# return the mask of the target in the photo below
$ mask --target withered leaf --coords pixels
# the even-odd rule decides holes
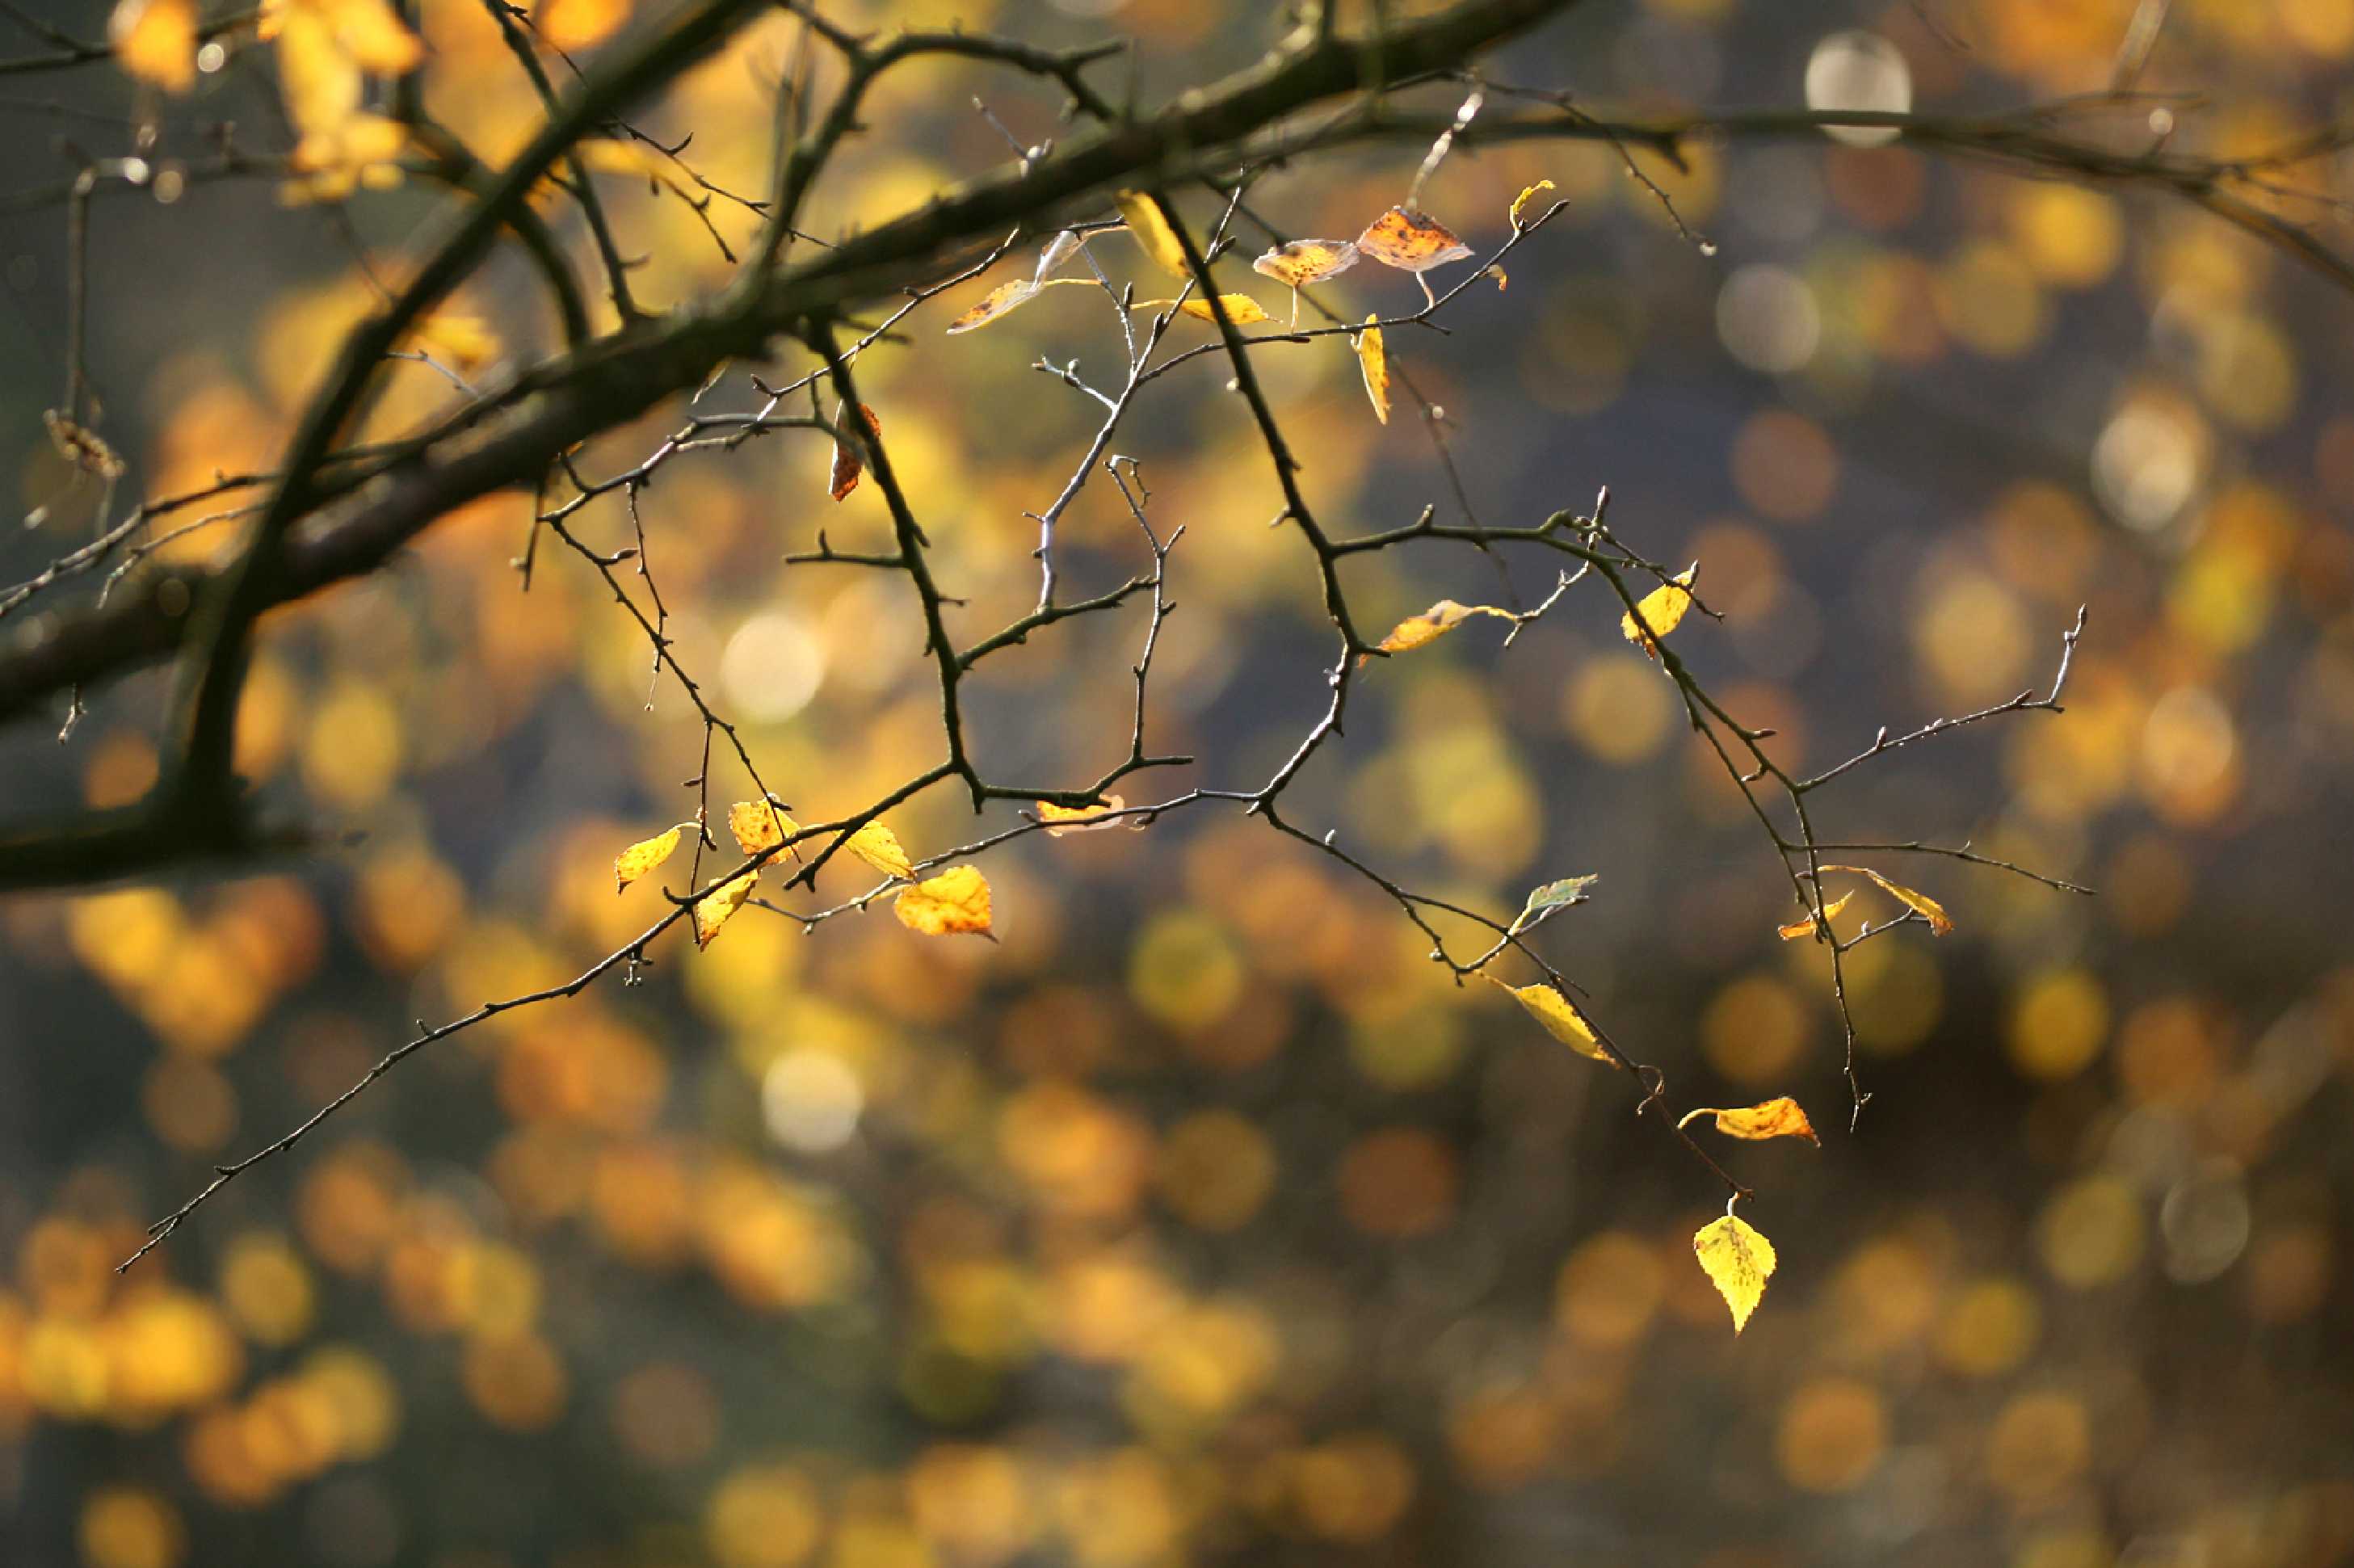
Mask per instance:
[[[1543,179],[1523,189],[1511,204],[1509,214],[1509,219],[1513,228],[1518,228],[1522,226],[1522,215],[1528,205],[1539,193],[1554,189],[1554,183],[1549,179]]]
[[[1293,240],[1265,252],[1253,262],[1254,270],[1295,289],[1335,276],[1355,265],[1361,255],[1356,244],[1347,239],[1307,239]]]
[[[864,461],[856,447],[837,439],[833,450],[830,482],[830,497],[838,503],[857,488],[864,471]],[[858,408],[869,430],[878,438],[880,433],[880,418],[872,408],[863,403]]]
[[[1447,263],[1470,257],[1473,251],[1443,225],[1424,212],[1394,206],[1374,220],[1355,241],[1360,251],[1390,267],[1417,274]]]
[[[769,800],[748,800],[733,803],[728,811],[728,826],[741,852],[749,856],[781,844],[787,835],[800,832],[798,824]]]

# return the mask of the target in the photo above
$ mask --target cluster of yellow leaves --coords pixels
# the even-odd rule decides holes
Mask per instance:
[[[1935,937],[1950,933],[1955,928],[1952,920],[1938,902],[1917,891],[1894,882],[1871,868],[1840,864],[1824,864],[1819,868],[1823,873],[1844,872],[1865,876],[1925,919]]]
[[[1466,606],[1450,599],[1441,599],[1423,612],[1401,621],[1376,646],[1377,651],[1389,653],[1410,652],[1436,641],[1472,616],[1484,615],[1514,621],[1520,619],[1508,609],[1484,605]]]
[[[1762,1298],[1766,1285],[1777,1265],[1775,1250],[1767,1237],[1731,1213],[1702,1228],[1693,1237],[1695,1255],[1701,1266],[1730,1308],[1738,1335]]]
[[[109,18],[109,37],[119,64],[131,77],[175,94],[188,92],[195,81],[197,22],[195,0],[119,0]]]
[[[1713,1117],[1717,1131],[1743,1139],[1760,1140],[1784,1137],[1804,1138],[1819,1148],[1821,1142],[1803,1109],[1794,1098],[1782,1097],[1750,1107],[1729,1109],[1704,1107],[1692,1109],[1679,1121],[1680,1128],[1702,1116]]]
[[[406,130],[396,122],[361,111],[365,75],[405,75],[423,61],[423,47],[385,0],[269,0],[260,14],[259,37],[275,42],[281,98],[299,139],[292,161],[299,177],[281,189],[282,198],[292,203],[340,200],[359,187],[387,188],[401,179],[396,160],[406,143]]]
[[[1642,648],[1648,656],[1658,658],[1656,638],[1667,635],[1681,621],[1694,601],[1690,588],[1696,577],[1696,563],[1638,600],[1635,609],[1622,616],[1621,630],[1625,640]]]
[[[864,469],[863,458],[854,445],[837,439],[833,450],[829,486],[831,498],[838,503],[858,487]],[[871,433],[880,437],[880,418],[872,408],[862,403],[858,409]]]
[[[1382,332],[1375,323],[1379,318],[1377,313],[1368,316],[1363,329],[1356,334],[1355,347],[1367,393],[1381,423],[1386,425],[1389,416],[1389,391],[1390,378]]]

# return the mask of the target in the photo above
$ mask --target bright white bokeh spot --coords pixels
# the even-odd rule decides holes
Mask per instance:
[[[864,1090],[854,1074],[835,1055],[821,1050],[798,1049],[780,1056],[769,1068],[762,1082],[763,1119],[769,1135],[777,1143],[801,1153],[825,1153],[839,1148],[854,1134],[864,1106]]]
[[[1819,111],[1865,111],[1903,113],[1913,105],[1910,70],[1900,49],[1884,37],[1858,29],[1827,35],[1817,46],[1808,61],[1803,86],[1808,107]],[[1830,138],[1855,146],[1880,146],[1896,140],[1899,133],[1894,128],[1839,127],[1825,129]]]
[[[2094,490],[2110,514],[2125,525],[2144,532],[2157,532],[2172,522],[2190,500],[2200,480],[2202,435],[2168,409],[2147,403],[2130,403],[2113,418],[2095,443],[2092,461]]]
[[[1820,339],[1820,315],[1811,290],[1802,279],[1780,267],[1760,263],[1741,267],[1727,279],[1717,300],[1716,319],[1720,338],[1732,356],[1748,368],[1772,374],[1783,374],[1801,369],[1812,359]]]
[[[826,673],[823,648],[796,617],[781,610],[769,610],[748,618],[730,639],[721,657],[718,677],[731,706],[745,719],[760,724],[780,723],[799,714],[816,694]]]

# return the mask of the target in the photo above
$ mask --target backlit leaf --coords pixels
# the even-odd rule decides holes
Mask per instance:
[[[864,461],[857,448],[838,439],[834,446],[830,481],[830,495],[838,503],[856,488],[863,473]],[[870,431],[879,438],[880,432],[879,418],[872,408],[862,403],[859,411]]]
[[[894,901],[894,913],[907,927],[926,935],[989,934],[991,917],[991,891],[984,875],[974,865],[951,866],[938,874],[903,889]]]
[[[463,373],[473,370],[495,358],[502,345],[497,333],[483,317],[471,313],[444,309],[429,313],[409,334],[409,343],[430,353],[437,360]]]
[[[388,0],[306,0],[307,4],[327,16],[338,43],[362,70],[379,75],[400,75],[415,69],[424,58],[423,43],[403,25]]]
[[[747,800],[734,803],[728,810],[728,826],[741,851],[748,856],[781,844],[786,835],[800,832],[798,824],[771,802],[761,800]]]
[[[339,43],[328,17],[308,5],[274,6],[271,13],[280,18],[275,38],[275,55],[281,94],[289,118],[302,141],[333,137],[358,110],[364,89],[359,63]]]
[[[631,8],[627,0],[537,0],[532,10],[533,26],[551,48],[567,52],[588,48],[606,39],[628,19]]]
[[[1611,1064],[1614,1059],[1600,1043],[1573,1002],[1552,984],[1543,982],[1515,989],[1489,975],[1490,981],[1509,993],[1557,1040],[1591,1059]]]
[[[1729,1214],[1702,1227],[1692,1238],[1697,1260],[1731,1309],[1736,1333],[1740,1332],[1762,1298],[1766,1284],[1776,1266],[1775,1249],[1765,1235],[1736,1216]]]
[[[122,68],[133,78],[176,94],[186,92],[194,85],[196,40],[196,9],[194,0],[120,0],[110,17],[109,37]]]
[[[1361,235],[1355,244],[1362,252],[1392,268],[1416,273],[1472,256],[1472,250],[1447,228],[1424,212],[1395,206],[1383,214]]]
[[[1649,657],[1658,657],[1654,638],[1666,636],[1681,621],[1694,599],[1689,588],[1696,576],[1697,562],[1675,577],[1649,593],[1637,602],[1636,610],[1622,615],[1621,630],[1626,640],[1641,647]]]
[[[699,948],[705,947],[750,895],[758,883],[758,874],[757,868],[725,884],[697,902],[693,912],[695,939]]]
[[[1034,281],[1019,280],[998,286],[980,302],[957,317],[945,330],[949,335],[969,332],[1007,314],[1034,298],[1045,288],[1060,285],[1093,285],[1093,279],[1062,278]]]
[[[1334,276],[1352,267],[1360,258],[1359,249],[1352,240],[1314,239],[1293,240],[1266,252],[1253,262],[1254,270],[1295,289]]]
[[[1861,866],[1825,864],[1819,868],[1824,872],[1847,872],[1864,875],[1925,919],[1935,936],[1949,934],[1955,926],[1939,903],[1921,893],[1893,882],[1876,871]]]
[[[1521,227],[1522,211],[1539,193],[1554,189],[1554,183],[1549,179],[1543,179],[1522,190],[1511,204],[1509,214],[1509,220],[1516,229]]]
[[[1143,192],[1122,191],[1115,197],[1115,204],[1128,228],[1148,255],[1158,266],[1182,279],[1192,277],[1182,243],[1165,211],[1153,197]]]
[[[852,834],[844,847],[870,865],[890,876],[905,879],[912,877],[912,863],[892,832],[878,821],[869,821]]]
[[[1811,913],[1800,919],[1777,927],[1777,935],[1786,941],[1800,939],[1815,934],[1818,917]],[[1839,914],[1853,897],[1854,894],[1852,890],[1824,906],[1820,916],[1826,921]]]
[[[1564,879],[1542,885],[1530,891],[1523,909],[1512,923],[1511,929],[1517,932],[1537,916],[1553,908],[1574,905],[1586,900],[1587,891],[1599,878],[1595,874]]]
[[[1074,808],[1059,806],[1044,800],[1036,802],[1037,818],[1044,824],[1049,837],[1060,837],[1069,833],[1103,831],[1111,827],[1140,829],[1147,825],[1143,817],[1128,818],[1108,815],[1125,810],[1125,799],[1116,794],[1105,795],[1101,805]]]
[[[682,835],[682,826],[673,826],[663,833],[631,845],[614,858],[613,865],[618,892],[662,864],[676,850]]]
[[[1249,296],[1238,294],[1225,294],[1218,297],[1225,306],[1229,320],[1236,325],[1252,324],[1268,320],[1267,313]],[[1215,313],[1208,300],[1194,298],[1181,302],[1170,299],[1139,302],[1132,308],[1146,311],[1161,311],[1174,306],[1183,314],[1205,322],[1215,322]]]
[[[1450,599],[1441,599],[1422,613],[1400,621],[1377,646],[1378,651],[1394,653],[1416,650],[1435,641],[1473,615],[1487,615],[1509,620],[1516,619],[1511,611],[1490,606],[1466,606]]]
[[[1786,1137],[1803,1138],[1819,1147],[1821,1142],[1797,1100],[1783,1097],[1746,1107],[1724,1109],[1700,1107],[1686,1114],[1679,1123],[1680,1127],[1702,1116],[1713,1117],[1717,1130],[1729,1136],[1754,1141]]]
[[[1357,334],[1355,347],[1366,389],[1380,421],[1385,425],[1389,417],[1389,375],[1382,334],[1378,326],[1372,324],[1379,319],[1377,314],[1368,316],[1365,327]]]

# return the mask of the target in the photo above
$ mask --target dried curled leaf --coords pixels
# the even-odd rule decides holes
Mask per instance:
[[[613,867],[617,881],[617,893],[664,863],[678,846],[682,834],[682,826],[673,826],[663,833],[631,845],[614,858]]]
[[[1416,274],[1472,255],[1472,250],[1443,225],[1421,211],[1394,206],[1374,220],[1355,241],[1360,252],[1393,268]]]
[[[878,821],[869,821],[852,834],[845,846],[848,851],[875,869],[890,876],[904,879],[912,878],[912,863],[894,833]]]
[[[1777,927],[1777,934],[1784,941],[1797,940],[1813,935],[1817,927],[1817,916],[1811,913],[1800,919]],[[1824,906],[1821,913],[1821,919],[1826,922],[1841,912],[1855,895],[1852,890]]]
[[[1035,802],[1038,820],[1046,825],[1047,836],[1059,838],[1068,833],[1102,831],[1112,828],[1141,829],[1147,824],[1144,817],[1127,818],[1111,815],[1126,810],[1124,799],[1117,794],[1104,795],[1101,805],[1074,808],[1059,806],[1044,800]]]
[[[197,11],[194,0],[119,0],[109,19],[109,36],[118,63],[131,77],[175,94],[184,94],[195,84]]]
[[[1554,189],[1554,183],[1549,179],[1543,179],[1524,188],[1511,204],[1509,213],[1509,220],[1515,229],[1522,226],[1522,215],[1526,207],[1539,193]]]
[[[1121,191],[1115,198],[1115,205],[1129,229],[1153,262],[1182,280],[1192,276],[1182,245],[1165,210],[1154,197],[1143,192]]]
[[[1599,879],[1597,874],[1587,874],[1559,880],[1531,890],[1522,910],[1511,924],[1511,930],[1517,932],[1541,915],[1553,908],[1570,906],[1586,901],[1587,890]]]
[[[695,904],[693,913],[695,938],[698,948],[705,948],[751,895],[759,877],[756,868],[716,888]]]
[[[1356,336],[1355,347],[1367,393],[1381,423],[1386,425],[1389,416],[1389,375],[1382,333],[1374,323],[1379,319],[1377,313],[1368,316],[1366,324]]]
[[[80,471],[104,479],[119,479],[126,471],[124,461],[101,436],[56,409],[44,412],[44,425],[58,453]]]
[[[1171,299],[1139,302],[1131,308],[1143,311],[1161,311],[1174,307],[1185,315],[1205,322],[1214,322],[1217,316],[1208,300],[1194,298],[1180,302]],[[1229,320],[1235,325],[1254,324],[1269,319],[1263,308],[1249,296],[1239,294],[1224,294],[1219,296]]]
[[[1353,266],[1360,258],[1360,250],[1353,241],[1310,238],[1291,241],[1267,251],[1252,263],[1255,270],[1295,289],[1335,276]]]
[[[1509,993],[1557,1040],[1587,1057],[1606,1063],[1614,1061],[1572,1001],[1552,984],[1543,982],[1515,989],[1489,975],[1490,981]]]
[[[1498,265],[1492,265],[1486,270],[1486,273],[1494,278],[1500,293],[1506,291],[1509,285],[1509,279],[1505,269]]]
[[[1093,282],[1092,279],[1057,278],[1034,280],[1019,280],[1000,285],[977,303],[955,318],[945,330],[951,335],[971,331],[1010,313],[1047,288],[1059,285],[1087,285]]]
[[[959,865],[903,889],[894,901],[894,912],[903,926],[925,935],[990,934],[991,916],[991,889],[983,874],[973,865]]]
[[[1622,615],[1621,630],[1627,641],[1642,648],[1648,656],[1657,658],[1656,638],[1667,635],[1680,623],[1694,600],[1689,588],[1696,577],[1697,561],[1673,578],[1638,599],[1635,610]]]
[[[1761,1140],[1785,1137],[1803,1138],[1819,1148],[1820,1139],[1796,1099],[1783,1097],[1746,1107],[1723,1109],[1703,1107],[1688,1112],[1679,1122],[1680,1127],[1705,1115],[1713,1118],[1717,1130],[1729,1136],[1748,1140]]]
[[[1952,920],[1938,902],[1917,891],[1893,882],[1876,871],[1861,866],[1826,864],[1819,868],[1823,872],[1848,872],[1866,876],[1911,909],[1924,917],[1935,936],[1949,934],[1955,927]]]
[[[1379,652],[1394,653],[1414,651],[1434,641],[1473,615],[1485,615],[1511,620],[1516,619],[1511,611],[1490,606],[1466,606],[1450,599],[1441,599],[1421,613],[1401,621],[1376,645]]]
[[[864,471],[863,458],[855,446],[838,440],[833,449],[830,482],[830,497],[838,503],[857,488]],[[862,403],[858,408],[870,432],[880,437],[880,418],[872,408]]]
[[[1697,1260],[1731,1309],[1737,1336],[1761,1300],[1767,1281],[1777,1265],[1774,1248],[1766,1236],[1735,1215],[1728,1214],[1696,1232],[1693,1242]]]
[[[734,803],[728,810],[728,826],[742,853],[749,856],[780,845],[787,835],[800,832],[799,825],[772,802],[764,800],[748,800]]]
[[[628,20],[631,7],[627,0],[537,0],[532,10],[532,25],[549,47],[565,51],[587,49],[605,40]]]

